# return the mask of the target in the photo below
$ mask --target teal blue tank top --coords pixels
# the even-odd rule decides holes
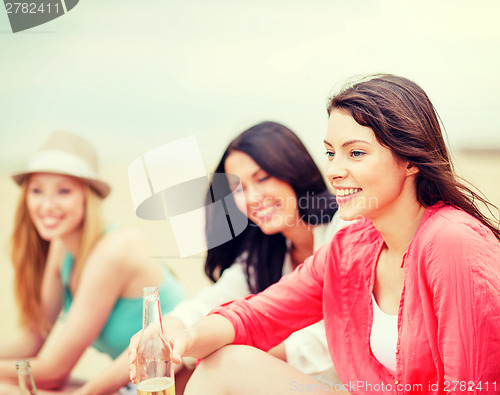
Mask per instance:
[[[142,329],[142,297],[140,298],[119,298],[110,314],[106,323],[93,345],[98,350],[107,354],[114,359],[117,357],[128,347],[131,336]],[[183,287],[168,269],[164,268],[164,279],[159,289],[161,309],[163,315],[171,310],[181,301],[185,298]],[[74,262],[74,258],[68,252],[63,260],[60,273],[64,289],[63,308],[64,314],[67,313],[72,303],[73,297],[70,291],[69,284]]]

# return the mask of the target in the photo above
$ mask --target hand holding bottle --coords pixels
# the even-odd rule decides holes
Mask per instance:
[[[187,356],[195,358],[203,358],[222,347],[233,342],[235,334],[234,329],[230,321],[218,314],[214,314],[204,318],[192,327],[185,329],[177,329],[169,330],[168,337],[172,346],[169,360],[177,364],[181,363],[182,357]],[[130,379],[136,383],[138,379],[138,371],[136,366],[138,358],[138,344],[140,348],[140,339],[144,330],[132,337],[129,347],[129,367]]]
[[[168,332],[168,341],[171,351],[169,355],[164,357],[170,361],[177,365],[182,364],[182,358],[184,355],[187,348],[189,334],[186,329],[177,328],[173,330],[171,328]],[[140,331],[131,338],[128,350],[129,356],[129,366],[130,380],[136,383],[137,381],[137,361],[139,353],[139,348],[140,340],[143,335],[143,331]],[[149,331],[153,332],[159,328],[150,327],[150,329],[146,329],[147,333]]]
[[[174,395],[175,391],[173,367],[171,360],[172,347],[170,342],[166,338],[163,333],[162,321],[158,287],[148,287],[144,289],[143,304],[143,328],[135,356],[136,374],[134,382],[138,383],[137,391],[139,395],[151,395],[155,394],[170,395]]]

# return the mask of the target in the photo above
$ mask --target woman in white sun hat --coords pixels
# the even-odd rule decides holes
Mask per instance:
[[[176,279],[157,261],[148,260],[147,243],[133,230],[107,230],[101,215],[101,202],[110,192],[110,186],[99,177],[97,170],[97,158],[94,148],[87,141],[76,135],[64,132],[55,132],[31,158],[25,170],[12,176],[21,189],[11,240],[11,255],[15,276],[15,294],[20,312],[21,329],[15,339],[0,345],[0,382],[16,381],[15,360],[22,358],[29,358],[38,389],[62,389],[74,385],[67,382],[71,371],[87,347],[91,345],[114,358],[127,348],[130,337],[140,329],[142,324],[142,291],[144,286],[159,286],[162,312],[170,311],[183,297],[183,289]],[[102,380],[97,379],[86,384],[87,391],[94,394],[111,393],[119,389],[119,383],[113,383],[112,376]],[[65,316],[56,340],[51,342],[39,353],[62,310]]]

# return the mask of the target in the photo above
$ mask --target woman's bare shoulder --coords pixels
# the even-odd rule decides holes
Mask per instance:
[[[105,233],[97,243],[94,250],[93,255],[99,258],[105,259],[111,264],[115,263],[120,265],[121,269],[126,265],[132,267],[140,266],[150,254],[150,245],[148,240],[139,232],[131,227],[127,229],[116,229]]]

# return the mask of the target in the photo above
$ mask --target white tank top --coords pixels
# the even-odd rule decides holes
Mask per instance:
[[[382,311],[379,307],[372,292],[373,318],[372,328],[370,338],[370,345],[373,354],[382,365],[393,372],[396,372],[396,354],[398,331],[397,322],[398,324],[398,315],[390,315]]]

